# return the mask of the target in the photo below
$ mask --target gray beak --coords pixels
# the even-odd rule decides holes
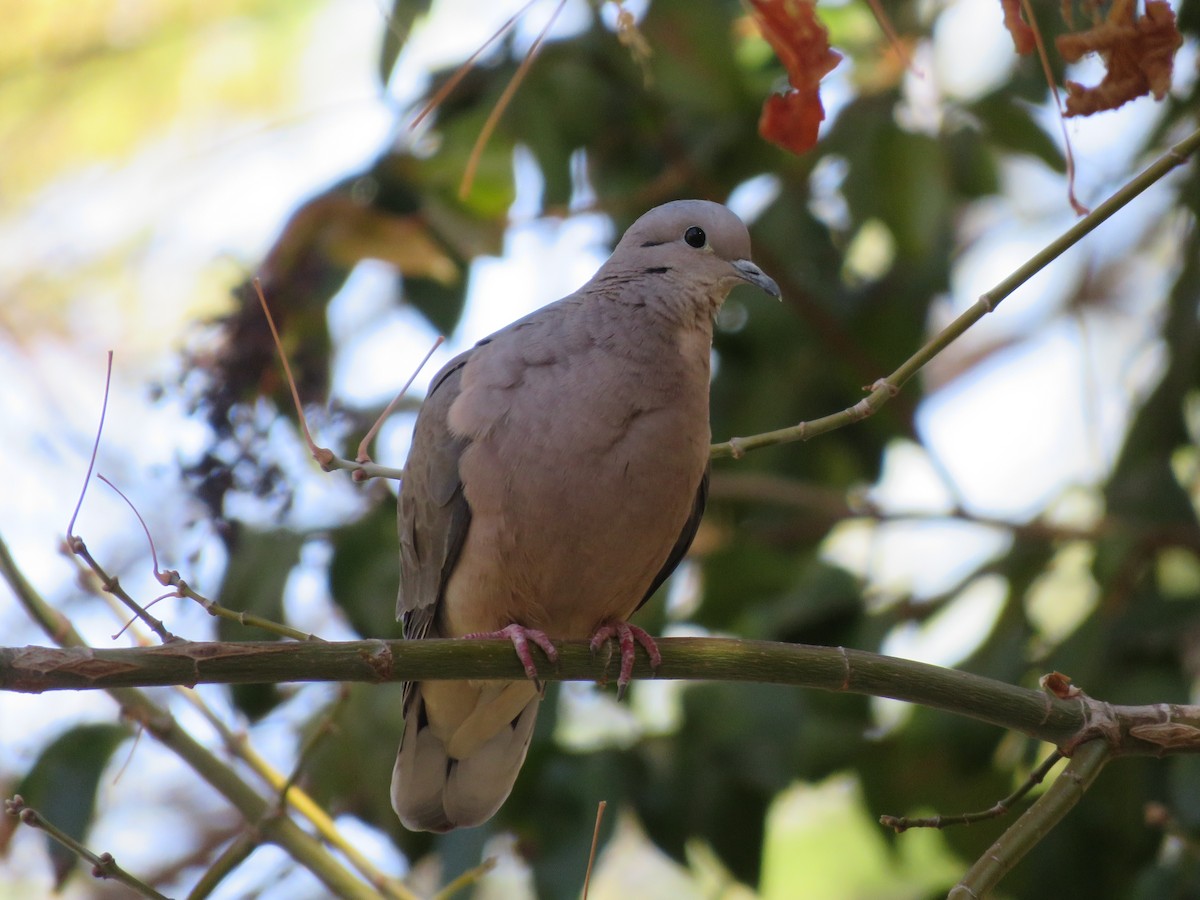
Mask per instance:
[[[777,299],[781,299],[781,292],[776,282],[762,271],[756,264],[747,259],[740,259],[732,262],[732,266],[740,278],[762,290]]]

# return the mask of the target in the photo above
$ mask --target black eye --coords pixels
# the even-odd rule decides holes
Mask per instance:
[[[704,246],[706,242],[706,235],[703,229],[696,226],[692,226],[687,229],[684,234],[684,239],[686,243],[694,248],[700,248]]]

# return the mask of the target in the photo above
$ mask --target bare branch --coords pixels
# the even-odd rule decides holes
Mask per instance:
[[[234,610],[219,604],[196,591],[176,571],[172,570],[166,573],[168,579],[165,583],[175,588],[175,595],[193,600],[212,616],[234,622],[247,627],[256,627],[288,639],[303,641],[318,641],[323,640],[319,636],[296,629],[292,627],[243,610]]]
[[[126,605],[135,616],[143,621],[164,642],[175,639],[159,620],[149,614],[121,587],[117,578],[108,575],[91,555],[83,541],[74,532],[75,524],[84,501],[94,468],[105,421],[110,393],[113,358],[113,351],[107,353],[106,379],[100,417],[87,470],[80,494],[68,525],[64,546],[66,551],[83,559],[101,581],[103,589]],[[155,560],[155,571],[157,576],[157,562],[152,541],[151,550]],[[119,495],[132,507],[127,498],[118,491]],[[60,620],[59,627],[66,625],[65,620]],[[141,522],[140,516],[134,508],[135,514]],[[105,483],[113,485],[101,476]]]

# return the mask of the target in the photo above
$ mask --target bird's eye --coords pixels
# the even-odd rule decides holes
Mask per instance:
[[[694,248],[700,248],[704,246],[706,242],[706,235],[703,229],[696,226],[692,226],[687,229],[684,234],[684,239],[686,243]]]

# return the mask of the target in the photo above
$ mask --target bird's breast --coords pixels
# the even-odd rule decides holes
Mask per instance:
[[[665,358],[657,365],[638,365],[593,348],[572,364],[529,367],[515,384],[490,383],[465,372],[462,391],[450,413],[451,426],[471,439],[460,460],[460,475],[472,514],[467,540],[447,592],[448,631],[452,634],[500,628],[514,621],[561,638],[587,637],[601,621],[630,616],[665,562],[691,512],[709,454],[707,365],[700,374]]]

